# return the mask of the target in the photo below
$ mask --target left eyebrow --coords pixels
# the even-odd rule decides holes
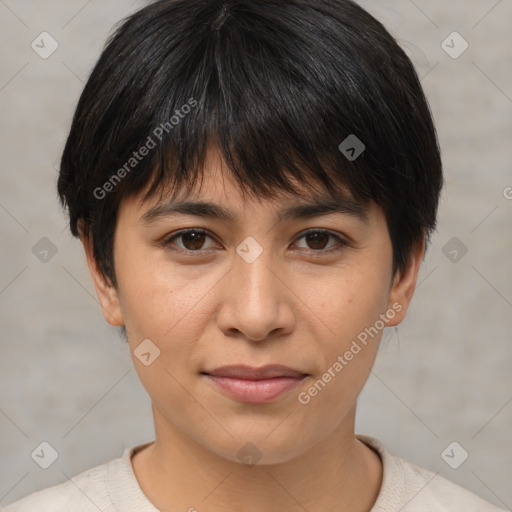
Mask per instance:
[[[330,198],[324,198],[310,202],[297,204],[281,209],[277,214],[277,223],[287,220],[313,218],[337,213],[352,216],[368,225],[369,220],[367,208],[362,204],[348,197],[339,197],[334,200]],[[228,209],[221,205],[209,202],[185,200],[158,204],[143,214],[139,222],[147,226],[159,219],[181,214],[216,219],[232,224],[238,222],[238,216]]]
[[[352,216],[368,225],[369,220],[367,208],[359,202],[347,197],[339,197],[334,200],[330,198],[324,198],[308,203],[302,203],[288,207],[278,212],[277,221],[289,220],[305,218],[312,218],[332,214],[340,214]]]

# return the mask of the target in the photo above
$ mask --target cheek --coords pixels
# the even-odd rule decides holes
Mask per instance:
[[[374,325],[384,311],[388,301],[388,284],[389,277],[385,271],[381,272],[379,268],[373,267],[359,268],[354,266],[350,270],[340,273],[336,279],[332,278],[331,285],[317,283],[316,291],[312,296],[316,297],[316,302],[319,315],[331,331],[331,338],[337,341],[336,348],[341,349],[361,332]]]
[[[124,276],[121,303],[133,364],[141,382],[148,394],[158,407],[163,411],[171,402],[179,412],[190,408],[190,397],[179,384],[186,381],[185,373],[193,370],[194,340],[198,339],[201,326],[198,320],[200,300],[206,288],[182,279],[167,267],[165,273],[163,265],[153,264],[142,265],[134,259],[125,258],[124,266],[120,267],[120,273],[124,270]],[[150,356],[145,358],[141,355],[149,352]]]
[[[355,404],[358,396],[367,380],[377,354],[379,341],[382,334],[379,321],[379,315],[384,312],[387,296],[386,281],[368,273],[359,273],[354,270],[345,277],[333,283],[328,290],[317,294],[319,315],[328,329],[320,328],[316,334],[318,359],[322,364],[317,368],[318,372],[310,381],[298,398],[299,405],[308,417],[323,417],[321,427],[315,422],[304,422],[304,435],[320,435],[318,429],[322,431],[322,435],[326,435],[340,424]]]
[[[186,315],[198,301],[197,294],[202,291],[204,296],[204,286],[199,290],[198,279],[187,279],[177,268],[173,268],[165,258],[165,252],[151,253],[155,249],[143,250],[144,244],[140,240],[131,244],[128,239],[124,245],[125,251],[118,251],[116,261],[116,271],[122,284],[120,296],[120,303],[127,330],[133,334],[134,340],[148,338],[162,341],[167,335],[172,337],[173,331],[187,325]],[[184,322],[179,321],[183,318]]]
[[[188,374],[195,371],[197,366],[197,340],[200,340],[212,316],[209,310],[208,290],[212,289],[219,280],[219,275],[213,272],[207,275],[201,267],[184,269],[157,258],[152,261],[133,252],[119,259],[119,282],[123,283],[120,301],[133,361],[143,385],[151,396],[155,398],[166,393],[179,393],[183,391],[171,377],[169,372],[181,382],[188,378]],[[158,356],[148,368],[137,359],[138,348],[147,339],[154,343]]]
[[[383,325],[380,315],[385,312],[388,298],[387,276],[387,268],[366,266],[366,269],[353,267],[349,271],[340,273],[338,279],[333,279],[329,287],[319,282],[317,288],[315,309],[325,326],[315,334],[323,367],[319,369],[319,379],[324,378],[323,383],[318,383],[318,395],[322,395],[319,401],[325,406],[325,402],[334,403],[341,407],[352,402],[365,384],[377,353],[379,341],[383,330]],[[374,268],[370,273],[369,268]]]

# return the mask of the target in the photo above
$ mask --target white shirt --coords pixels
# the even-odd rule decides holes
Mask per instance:
[[[33,493],[4,508],[4,512],[159,512],[143,493],[135,476],[131,462],[131,457],[151,442],[126,449],[121,457],[83,472],[68,481]],[[439,475],[408,462],[388,452],[377,439],[359,435],[358,438],[379,454],[383,464],[383,479],[380,491],[376,501],[370,512],[506,512],[488,503],[476,495],[458,486]]]

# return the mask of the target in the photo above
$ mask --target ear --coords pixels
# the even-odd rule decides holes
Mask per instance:
[[[104,317],[109,324],[115,327],[123,326],[124,322],[122,314],[117,290],[111,283],[107,282],[99,270],[93,254],[91,238],[83,232],[83,228],[79,227],[80,237],[86,256],[88,266],[92,276],[96,291]]]
[[[386,326],[390,327],[395,326],[401,323],[405,317],[411,300],[415,291],[419,269],[423,260],[425,249],[425,237],[417,245],[410,257],[409,263],[406,269],[402,272],[397,272],[394,278],[388,302],[388,309],[393,309],[396,313],[393,318],[386,321]]]

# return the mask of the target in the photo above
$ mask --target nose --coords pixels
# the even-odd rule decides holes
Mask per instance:
[[[253,342],[259,342],[289,333],[293,330],[295,319],[293,311],[293,294],[291,290],[292,284],[285,282],[290,279],[272,260],[271,251],[263,251],[254,262],[249,263],[237,255],[232,268],[223,281],[222,303],[217,316],[218,326],[226,336],[238,336]]]

